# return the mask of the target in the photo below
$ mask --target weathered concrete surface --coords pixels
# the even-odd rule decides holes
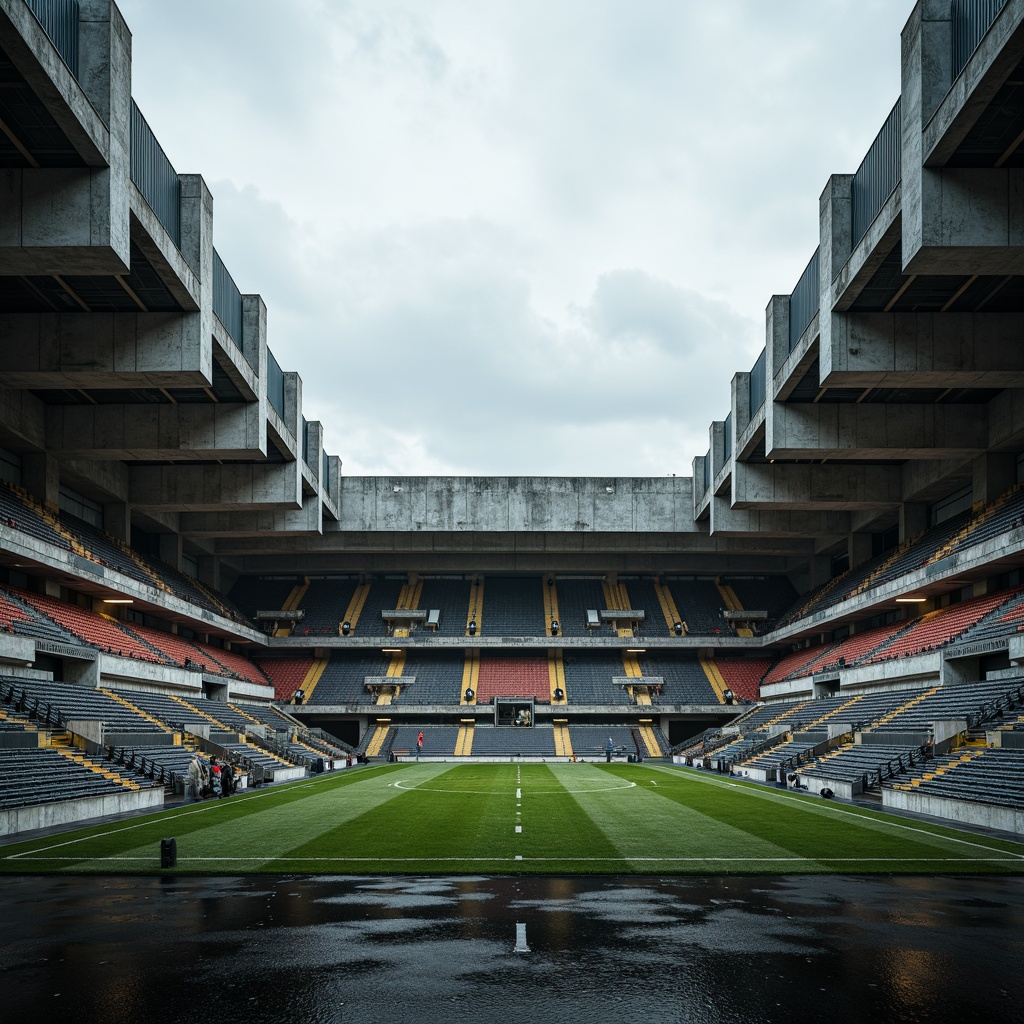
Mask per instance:
[[[691,496],[692,482],[690,477],[636,478],[492,477],[349,477],[341,479],[339,529],[355,531],[481,531],[492,532],[545,531],[578,533],[643,532],[700,533],[693,521]]]

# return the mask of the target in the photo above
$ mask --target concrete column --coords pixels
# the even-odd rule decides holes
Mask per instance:
[[[200,281],[203,307],[210,307],[212,302],[213,232],[213,197],[202,177],[196,174],[179,175],[180,187],[180,228],[181,240],[179,248],[187,263]]]
[[[200,556],[198,560],[198,578],[201,583],[217,591],[221,590],[221,563],[219,558],[215,556]]]
[[[725,455],[725,421],[714,421],[709,428],[709,435],[711,458],[711,486],[714,487],[715,480],[727,463]]]
[[[1016,484],[1016,457],[1012,454],[990,454],[977,457],[973,462],[973,502],[991,502]]]
[[[819,339],[820,379],[824,382],[832,367],[832,323],[840,314],[833,313],[835,298],[831,284],[850,257],[852,249],[852,193],[853,175],[832,175],[819,200],[820,246],[820,282]]]
[[[47,453],[27,454],[22,457],[22,485],[37,499],[52,509],[57,510],[59,499],[60,469],[58,462]]]
[[[172,534],[159,534],[159,556],[161,560],[180,571],[182,566],[182,539],[180,533]]]
[[[868,560],[872,553],[872,535],[867,533],[850,533],[848,540],[848,548],[849,566],[854,567]]]
[[[733,377],[731,383],[731,397],[732,421],[736,437],[740,436],[749,423],[751,418],[749,389],[750,373],[744,372],[736,372]],[[733,450],[735,454],[736,447],[734,438]]]
[[[320,479],[322,472],[322,462],[321,455],[323,447],[323,425],[318,421],[308,421],[308,439],[306,449],[303,456],[316,481],[323,483]]]
[[[789,295],[773,295],[766,309],[766,401],[771,404],[774,394],[773,382],[776,375],[784,365],[789,355]]]
[[[131,542],[131,527],[130,506],[125,502],[112,502],[103,505],[103,526],[106,533],[128,544]]]
[[[693,511],[695,519],[698,510],[703,503],[705,496],[707,492],[704,485],[705,471],[705,463],[709,460],[709,456],[695,456],[692,462],[693,498]]]
[[[296,441],[296,449],[298,456],[302,457],[301,447],[302,439],[302,381],[297,372],[287,371],[283,373],[284,381],[284,414],[282,418],[285,425],[291,432]]]
[[[260,380],[265,380],[267,363],[267,308],[259,294],[242,295],[242,351],[245,359],[256,372]]]
[[[809,560],[809,588],[812,589],[822,585],[831,579],[831,558],[826,555],[814,555]]]
[[[900,542],[910,540],[928,528],[928,505],[922,502],[905,502],[900,506],[899,527],[899,536]]]

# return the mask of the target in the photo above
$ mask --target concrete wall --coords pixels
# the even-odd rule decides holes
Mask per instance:
[[[76,823],[106,816],[162,808],[164,803],[164,790],[160,787],[107,796],[85,798],[4,810],[0,811],[0,835],[11,835],[32,830]],[[159,848],[155,845],[153,853],[153,867],[159,867]],[[26,861],[26,871],[30,867]]]
[[[1024,834],[1024,810],[978,803],[963,800],[885,788],[882,792],[883,807],[899,809],[1017,834]],[[1017,860],[1008,855],[1008,859]]]
[[[457,531],[672,532],[700,532],[692,517],[692,478],[683,476],[658,478],[470,477],[344,477],[341,482],[339,529],[357,531]]]

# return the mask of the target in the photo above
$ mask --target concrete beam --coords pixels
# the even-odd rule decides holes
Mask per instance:
[[[732,505],[734,509],[781,508],[797,510],[833,510],[846,511],[897,507],[901,497],[901,475],[899,466],[848,464],[759,464],[737,462],[733,474]]]
[[[181,513],[180,528],[182,535],[194,538],[264,537],[268,535],[289,534],[321,534],[323,529],[321,510],[322,506],[318,498],[310,496],[301,509],[272,511],[192,512]]]
[[[711,503],[710,530],[712,537],[727,536],[756,536],[755,540],[770,537],[820,537],[828,535],[844,536],[850,532],[849,512],[837,511],[804,511],[745,509],[731,508],[727,498],[713,497]]]
[[[551,531],[584,534],[643,531],[647,532],[702,533],[693,520],[691,491],[693,483],[689,477],[634,478],[493,477],[348,477],[341,477],[340,529],[356,531],[447,531],[462,532]]]
[[[266,457],[266,423],[258,404],[211,404],[207,405],[154,405],[52,406],[46,412],[47,449],[61,456],[72,455],[87,459],[156,460],[261,460]]]
[[[1024,315],[1005,313],[834,313],[825,318],[830,328],[821,332],[821,384],[835,387],[938,388],[959,387],[1024,387],[1024,351],[1019,341],[1024,334]]]
[[[181,511],[201,511],[206,512],[257,509],[298,509],[302,507],[301,480],[297,462],[284,464],[135,466],[129,467],[129,503],[135,506]]]
[[[212,341],[208,331],[203,331],[203,314],[146,313],[134,314],[84,313],[62,314],[0,314],[0,336],[5,340],[0,349],[0,383],[9,387],[34,389],[77,388],[100,388],[111,389],[209,386],[212,381]]]
[[[981,454],[989,444],[987,407],[983,405],[910,405],[784,404],[776,402],[766,430],[767,455],[777,459],[938,459]]]

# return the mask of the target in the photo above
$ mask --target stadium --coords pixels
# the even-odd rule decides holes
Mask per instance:
[[[833,173],[819,198],[820,240],[790,293],[767,297],[764,349],[751,368],[737,370],[690,474],[651,478],[348,476],[303,408],[301,377],[278,364],[261,295],[241,293],[215,247],[212,194],[200,174],[179,174],[131,94],[131,33],[111,0],[0,0],[0,766],[0,874],[227,875],[754,875],[759,874],[1016,875],[1024,858],[1024,414],[1016,392],[1024,385],[1024,0],[918,0],[902,36],[901,95],[855,173]],[[234,798],[197,802],[187,780],[192,761],[234,766]]]

